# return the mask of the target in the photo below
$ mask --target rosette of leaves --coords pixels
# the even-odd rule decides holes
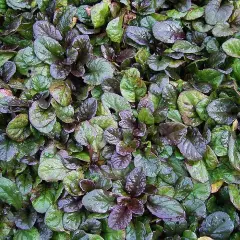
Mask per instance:
[[[240,88],[240,2],[227,0],[192,1],[188,0],[160,0],[156,1],[100,0],[0,0],[0,183],[0,239],[28,240],[69,239],[168,240],[172,239],[193,240],[235,240],[240,238],[239,229],[240,139],[239,134]]]

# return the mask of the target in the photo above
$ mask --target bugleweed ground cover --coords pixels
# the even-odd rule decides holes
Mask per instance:
[[[239,216],[240,200],[240,0],[101,0],[0,0],[0,240],[202,240],[240,240]]]

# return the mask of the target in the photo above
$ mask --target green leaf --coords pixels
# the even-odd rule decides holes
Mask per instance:
[[[74,110],[73,106],[69,105],[64,107],[59,104],[53,99],[51,100],[51,104],[55,110],[56,115],[59,119],[65,123],[70,123],[74,122]]]
[[[41,62],[36,56],[32,47],[27,47],[23,49],[21,49],[19,50],[15,58],[14,57],[14,61],[16,64],[17,70],[23,75],[29,76],[29,71],[31,71],[32,67],[33,67],[41,63]]]
[[[0,50],[0,67],[1,67],[10,59],[15,55],[15,52],[14,51]]]
[[[25,8],[29,9],[30,8],[29,1],[25,0],[6,0],[7,5],[15,10],[21,10]]]
[[[108,192],[101,189],[96,189],[88,193],[83,197],[82,202],[85,208],[89,211],[99,213],[105,213],[110,210],[111,207],[113,207],[115,198]]]
[[[228,153],[229,160],[231,164],[236,170],[240,171],[240,144],[240,139],[236,137],[236,134],[234,133],[233,132],[230,136],[229,140]]]
[[[194,76],[197,82],[201,83],[205,83],[210,84],[213,88],[214,90],[217,89],[224,79],[224,74],[214,69],[210,69],[210,68],[208,69],[198,70]]]
[[[239,199],[240,192],[239,185],[234,184],[230,184],[228,187],[229,189],[229,193],[230,199],[233,204],[235,207],[236,208],[239,210],[240,210],[240,197]]]
[[[120,84],[120,88],[122,96],[130,102],[135,102],[139,100],[143,97],[144,97],[147,91],[147,90],[146,86],[144,82],[141,78],[140,76],[140,72],[135,68],[130,68],[124,72],[124,74]]]
[[[23,201],[22,196],[17,187],[15,183],[8,179],[3,177],[0,177],[0,197],[1,201],[2,201],[14,206],[16,209],[20,209],[22,207],[22,203]]]
[[[106,143],[104,138],[103,135],[103,129],[97,125],[95,124],[91,124],[87,121],[83,121],[85,122],[80,123],[76,129],[75,128],[75,132],[74,136],[77,142],[84,146],[90,147],[96,152],[104,147]]]
[[[18,175],[18,177],[16,179],[16,183],[18,188],[22,195],[25,195],[31,192],[32,188],[33,180],[31,175],[22,173],[23,174]]]
[[[114,93],[107,92],[102,95],[101,99],[104,107],[107,108],[113,109],[115,112],[119,112],[124,110],[128,110],[132,108],[131,107],[129,103],[126,99],[119,95]]]
[[[207,24],[214,25],[217,23],[219,23],[226,22],[229,18],[231,15],[233,10],[233,6],[232,4],[227,2],[222,4],[222,7],[221,5],[222,1],[216,0],[210,0],[206,6],[205,11],[205,19],[207,23]]]
[[[199,219],[206,218],[206,214],[207,212],[206,208],[205,203],[204,201],[196,198],[192,198],[194,199],[188,199],[183,202],[183,205],[185,210],[187,214],[188,215],[192,216],[196,216]]]
[[[228,148],[230,133],[230,127],[228,126],[221,126],[223,127],[216,126],[212,131],[210,145],[213,150],[217,156],[226,156],[228,152]]]
[[[204,14],[204,7],[200,7],[192,5],[194,6],[192,7],[191,8],[187,13],[187,14],[184,18],[185,20],[190,21],[197,19],[203,16]]]
[[[31,85],[34,90],[38,92],[42,92],[48,90],[51,84],[52,80],[52,78],[47,76],[40,75],[36,75],[31,78]]]
[[[219,162],[218,163],[218,159],[214,152],[210,146],[207,146],[207,149],[205,153],[203,158],[206,164],[206,166],[207,168],[212,170],[216,168]]]
[[[117,128],[117,123],[112,117],[108,116],[96,116],[98,117],[93,117],[90,121],[91,124],[97,125],[104,130],[108,128],[109,127]]]
[[[160,163],[156,155],[152,153],[149,153],[144,155],[138,154],[136,155],[134,159],[134,163],[135,167],[142,167],[144,172],[146,176],[151,177],[156,177],[159,171],[160,165]]]
[[[232,57],[240,58],[240,39],[234,38],[232,38],[228,40],[223,43],[222,47],[225,53],[228,55]]]
[[[0,13],[2,14],[6,12],[7,11],[7,7],[6,0],[0,0]]]
[[[169,59],[165,57],[159,56],[154,54],[149,57],[147,62],[150,69],[152,69],[154,71],[161,71],[166,69],[169,65]]]
[[[32,205],[37,212],[41,213],[45,213],[52,204],[53,204],[54,200],[54,191],[51,189],[49,189],[43,185],[39,185],[36,190],[36,192],[33,192],[31,196],[31,199]]]
[[[110,12],[109,9],[108,3],[107,1],[103,1],[93,6],[91,10],[91,19],[94,26],[94,28],[98,28],[104,25],[105,25],[108,16]]]
[[[41,240],[40,235],[37,229],[35,228],[31,228],[33,229],[25,230],[18,230],[14,235],[13,240],[21,240],[25,239],[30,240]]]
[[[23,141],[30,135],[30,131],[28,127],[29,124],[28,119],[28,115],[26,114],[19,114],[12,120],[8,123],[6,130],[6,132],[9,138],[13,139],[11,140],[19,141],[19,142]]]
[[[86,65],[88,70],[87,71],[83,76],[84,82],[90,85],[99,85],[105,80],[113,77],[114,69],[113,65],[105,59],[103,58],[92,58]]]
[[[71,171],[64,177],[63,182],[64,187],[69,194],[73,196],[78,196],[83,195],[83,193],[79,185],[80,179],[81,181],[84,177],[83,172],[80,170],[76,171]]]
[[[71,5],[68,5],[66,0],[66,4],[64,8],[62,8],[62,9],[58,17],[59,17],[57,21],[57,28],[64,34],[68,32],[74,25],[73,19],[76,14],[77,10],[77,8]]]
[[[124,239],[125,237],[125,231],[123,230],[114,230],[110,228],[109,227],[107,223],[108,222],[103,220],[102,223],[102,235],[105,240],[117,240]]]
[[[232,63],[233,75],[234,77],[238,83],[239,85],[240,81],[240,59],[235,59],[233,65]]]
[[[82,223],[84,215],[80,212],[74,212],[72,213],[64,213],[63,218],[63,223],[64,229],[68,230],[69,231],[73,231],[77,230],[81,223]]]
[[[49,126],[49,129],[47,129],[47,132],[49,132],[53,129],[56,119],[55,113],[53,108],[48,108],[50,109],[45,110],[40,107],[38,102],[33,102],[33,103],[29,110],[29,119],[31,124],[41,132],[43,128]],[[45,130],[44,132],[46,132]]]
[[[138,114],[138,117],[139,121],[144,123],[150,125],[154,124],[154,117],[151,111],[152,110],[150,110],[147,108],[141,108],[141,109]]]
[[[172,48],[174,51],[188,54],[200,52],[202,49],[202,48],[185,40],[180,40],[176,41],[172,47]]]
[[[225,37],[232,36],[237,30],[233,28],[230,28],[230,25],[227,23],[220,23],[218,24],[213,28],[212,32],[215,37]]]
[[[198,91],[194,90],[189,90],[181,92],[178,98],[177,102],[179,110],[180,113],[184,123],[191,126],[195,126],[193,127],[200,125],[202,122],[201,118],[198,115],[195,109],[196,105],[202,100],[206,98],[207,98],[207,96]]]
[[[224,212],[219,211],[211,214],[203,221],[199,230],[201,235],[206,236],[206,235],[212,237],[212,238],[217,240],[228,239],[234,228],[234,225],[228,214]]]
[[[51,64],[58,60],[62,58],[64,53],[64,50],[60,44],[55,39],[45,36],[44,36],[37,38],[34,42],[34,51],[36,55],[40,60],[45,62],[49,64]]]
[[[61,105],[64,107],[64,106],[68,106],[71,102],[72,101],[71,94],[71,90],[69,86],[66,82],[62,81],[54,81],[51,85],[49,89],[50,93],[55,100]]]
[[[124,32],[122,27],[123,21],[123,17],[118,17],[114,19],[109,22],[106,29],[107,34],[113,43],[114,42],[120,43],[122,39],[123,33]]]
[[[144,240],[146,239],[148,234],[147,233],[144,223],[140,222],[141,221],[137,221],[135,222],[131,222],[128,226],[126,230],[126,240]]]
[[[150,54],[149,50],[146,48],[140,48],[136,54],[135,57],[136,62],[137,62],[142,65],[142,66],[145,70],[145,67],[147,63],[148,57],[149,59]]]
[[[45,215],[44,221],[45,223],[51,230],[56,231],[64,231],[63,222],[63,215],[64,213],[60,210],[58,210],[57,206],[53,205],[51,206],[50,206]]]
[[[203,161],[201,160],[198,161],[193,163],[186,163],[186,167],[188,171],[192,178],[202,183],[204,183],[208,181],[209,179],[207,170],[205,165]]]
[[[43,151],[40,158],[40,162],[38,170],[38,174],[40,178],[48,182],[56,182],[60,180],[63,180],[69,171],[69,170],[65,168],[62,162],[61,157],[56,151],[56,149],[51,145]]]

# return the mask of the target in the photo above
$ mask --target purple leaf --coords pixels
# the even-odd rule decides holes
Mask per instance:
[[[130,210],[134,213],[140,215],[142,215],[144,212],[144,207],[143,203],[139,200],[135,198],[132,198],[128,205],[127,205]]]
[[[108,223],[109,227],[115,230],[119,230],[124,229],[127,227],[130,222],[132,218],[132,211],[127,208],[129,207],[126,206],[116,205],[113,209],[109,216],[108,221]]]
[[[110,127],[108,128],[104,131],[104,137],[106,141],[110,144],[116,145],[117,144],[121,141],[122,137],[122,132],[117,128]]]
[[[80,187],[83,191],[88,192],[92,191],[95,187],[95,185],[93,181],[92,180],[84,179],[80,181],[79,185]]]
[[[127,177],[126,182],[125,188],[128,193],[135,197],[141,195],[145,189],[146,185],[146,177],[141,167],[137,167],[139,168],[136,168],[132,171],[131,171]]]
[[[163,123],[159,125],[159,130],[161,135],[166,138],[168,142],[172,145],[176,145],[180,143],[182,139],[186,136],[187,132],[187,127],[183,124],[175,122],[170,122],[166,123]]]
[[[162,219],[171,219],[173,220],[181,218],[185,218],[185,212],[183,208],[179,202],[171,198],[163,196],[155,195],[156,196],[151,196],[148,198],[147,207],[152,214]]]
[[[127,154],[126,156],[123,156],[119,154],[116,152],[112,155],[111,160],[111,164],[113,168],[118,169],[123,169],[127,167],[130,163],[132,159],[132,158],[131,154]]]
[[[58,208],[63,210],[65,212],[71,212],[69,213],[79,211],[82,207],[82,203],[81,199],[77,197],[68,196],[65,198],[63,198],[58,201]]]
[[[128,155],[134,151],[136,149],[133,147],[128,145],[122,141],[120,142],[116,145],[116,152],[121,155],[124,156]]]

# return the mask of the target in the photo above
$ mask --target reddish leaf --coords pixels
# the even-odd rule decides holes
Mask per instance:
[[[115,230],[125,229],[128,225],[130,222],[132,218],[132,211],[128,209],[128,206],[116,205],[113,209],[109,216],[108,221],[108,223],[109,227]]]

